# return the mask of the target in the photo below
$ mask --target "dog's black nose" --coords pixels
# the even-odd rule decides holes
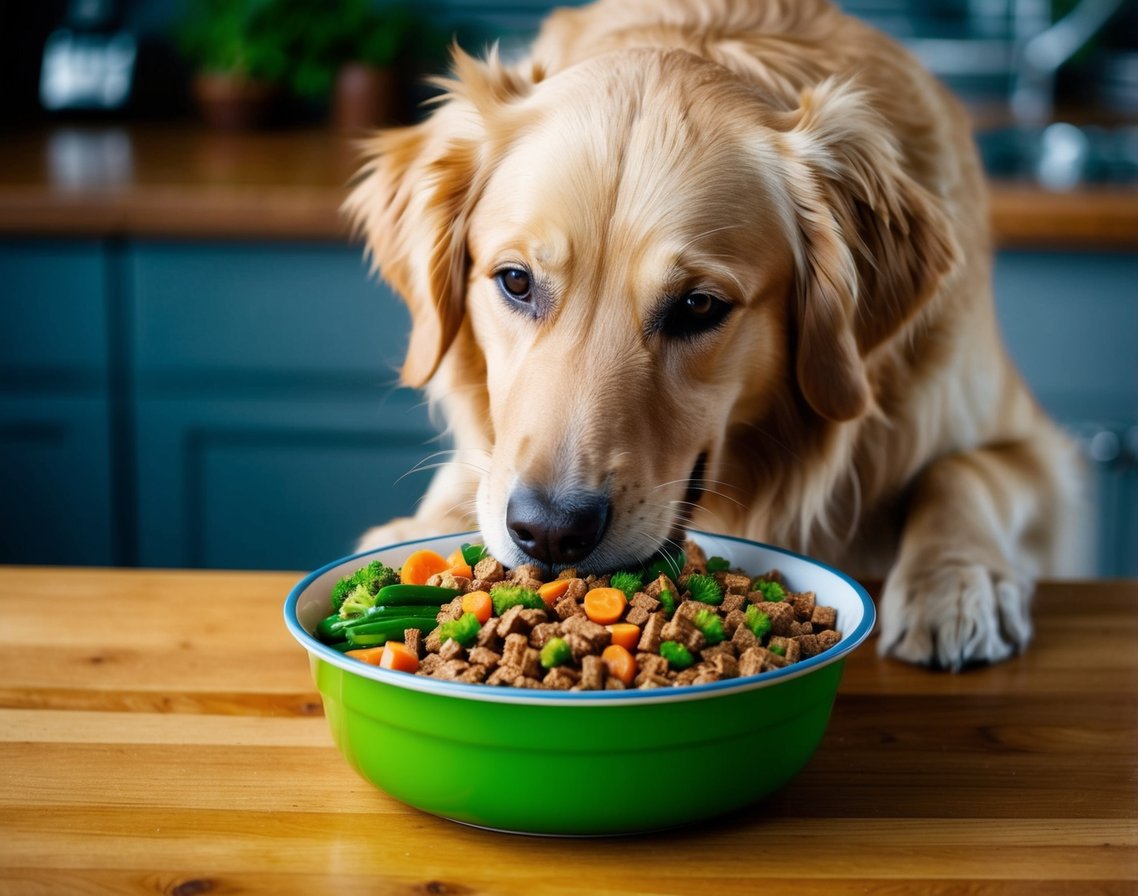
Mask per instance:
[[[609,522],[610,502],[604,494],[592,492],[575,492],[560,496],[555,501],[537,490],[519,486],[513,490],[508,501],[506,517],[507,528],[514,543],[532,558],[545,565],[571,565],[583,560],[601,540]]]

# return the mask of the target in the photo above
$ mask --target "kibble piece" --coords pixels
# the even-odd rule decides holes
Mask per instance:
[[[750,589],[750,577],[731,573],[727,573],[722,576],[721,583],[723,586],[725,593],[745,596]]]
[[[603,689],[607,672],[605,664],[600,656],[591,655],[583,657],[580,684],[581,690],[598,690]]]
[[[799,621],[806,622],[810,620],[816,605],[816,597],[814,592],[804,592],[788,595],[788,601],[794,609],[796,616]]]
[[[733,678],[738,676],[738,662],[736,658],[733,654],[726,652],[722,652],[712,657],[711,662],[719,679]]]
[[[521,669],[515,666],[507,665],[499,665],[489,676],[486,680],[486,684],[499,686],[503,685],[510,686],[514,685],[517,679],[522,676]]]
[[[423,632],[417,628],[409,628],[404,631],[404,643],[410,653],[418,657],[422,658],[423,643],[424,637]]]
[[[765,655],[767,652],[764,648],[756,646],[747,649],[740,655],[737,665],[737,673],[741,676],[749,676],[758,674],[764,669],[765,663]]]
[[[442,643],[438,651],[439,656],[445,661],[457,659],[465,659],[465,648],[456,640],[452,638]]]
[[[630,603],[630,607],[636,607],[644,609],[649,614],[654,613],[660,608],[660,604],[659,600],[642,591],[635,593]]]
[[[664,612],[657,612],[648,619],[643,628],[640,641],[637,646],[637,650],[648,653],[655,653],[663,639],[662,632],[668,621]]]
[[[821,605],[816,605],[810,619],[814,627],[815,631],[830,630],[836,628],[837,618],[837,612],[835,608]]]
[[[496,559],[492,557],[485,557],[477,563],[473,569],[474,579],[486,582],[495,582],[500,581],[505,578],[505,570],[502,564]]]
[[[798,661],[800,657],[800,649],[797,641],[789,637],[775,636],[770,639],[768,646],[772,653],[782,656],[787,663],[793,663]]]
[[[650,617],[649,611],[645,608],[641,606],[631,606],[628,610],[624,621],[639,626],[643,626]]]
[[[502,658],[500,654],[484,646],[476,646],[469,650],[468,661],[473,664],[479,664],[487,667],[494,668],[500,663]]]
[[[558,618],[564,621],[574,616],[584,616],[585,612],[578,600],[572,597],[567,594],[558,601],[554,607],[554,611]]]
[[[543,678],[543,684],[548,688],[560,690],[568,690],[577,684],[577,673],[573,670],[564,666],[559,666],[550,670]]]
[[[817,634],[820,652],[828,649],[834,646],[840,641],[841,637],[840,633],[833,629],[828,629],[822,631]]]

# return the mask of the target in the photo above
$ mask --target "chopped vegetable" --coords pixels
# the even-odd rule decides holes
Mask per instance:
[[[749,605],[746,610],[744,623],[760,641],[768,635],[771,629],[771,621],[769,616],[754,605]]]
[[[565,639],[558,637],[552,637],[542,646],[539,657],[542,668],[549,669],[572,662],[572,651]]]
[[[517,585],[500,585],[493,588],[491,592],[492,605],[495,615],[501,616],[510,608],[517,605],[532,609],[545,609],[546,605],[538,593]]]
[[[338,580],[331,590],[331,602],[333,610],[339,611],[342,605],[349,595],[360,586],[364,587],[369,594],[374,595],[382,588],[399,581],[399,573],[379,561],[373,561],[349,575]]]
[[[439,628],[440,641],[444,643],[449,640],[455,640],[464,647],[468,647],[473,644],[481,628],[481,624],[473,612],[465,612],[456,620],[450,620],[441,624]]]
[[[664,657],[672,668],[680,670],[690,667],[694,661],[692,654],[684,645],[674,641],[665,641],[660,644],[659,654]]]
[[[686,584],[692,599],[708,604],[717,605],[723,601],[723,592],[718,582],[711,575],[693,574],[689,576]]]
[[[552,607],[565,595],[568,590],[570,584],[568,579],[558,579],[545,583],[538,589],[538,593],[547,607]]]
[[[357,649],[353,649],[345,651],[345,655],[372,665],[380,665],[382,654],[384,650],[384,645],[374,647]]]
[[[628,600],[631,600],[635,593],[639,591],[644,583],[640,574],[624,571],[612,573],[610,580],[610,586],[623,592]]]
[[[692,618],[693,623],[703,634],[709,646],[723,642],[726,636],[721,617],[712,609],[699,609]]]
[[[448,569],[450,565],[445,557],[430,549],[420,549],[412,553],[404,562],[400,570],[400,581],[405,584],[414,585],[424,585],[432,575],[443,572]]]
[[[473,570],[464,560],[452,564],[446,569],[442,571],[444,575],[448,574],[454,577],[460,577],[469,579],[473,577]]]
[[[621,646],[629,650],[635,649],[639,642],[641,635],[641,628],[635,624],[624,622],[618,622],[606,626],[612,637],[611,643]]]
[[[785,656],[786,652],[785,646],[781,644],[771,644],[768,649],[773,653],[781,656]]]
[[[676,607],[676,597],[673,591],[669,589],[662,589],[657,597],[669,619],[674,614]]]
[[[380,667],[397,671],[412,673],[417,672],[419,667],[418,657],[402,642],[396,641],[388,641],[384,646],[379,662]]]
[[[623,591],[617,588],[609,587],[592,589],[586,593],[583,604],[586,615],[591,621],[603,625],[614,623],[621,619],[628,602]]]
[[[679,548],[663,548],[646,564],[645,580],[652,580],[657,578],[662,574],[674,579],[679,575],[686,563],[686,556],[683,550]]]
[[[727,572],[730,568],[730,564],[728,560],[719,556],[713,556],[707,560],[706,566],[707,572],[711,573],[720,572]]]
[[[417,628],[424,632],[432,630],[436,625],[434,618],[428,617],[397,616],[392,618],[373,620],[367,617],[357,623],[346,625],[341,632],[352,647],[368,647],[383,644],[389,639],[401,637],[408,628]]]
[[[477,618],[480,624],[484,624],[493,614],[493,608],[490,594],[485,591],[473,591],[463,596],[462,603],[462,611],[472,613]]]
[[[485,546],[478,544],[464,543],[460,549],[464,561],[471,567],[475,566],[489,555]]]
[[[775,602],[784,600],[786,596],[786,590],[781,584],[775,581],[759,579],[752,582],[752,590],[762,593],[766,601]]]
[[[608,674],[618,679],[626,686],[631,685],[637,673],[637,662],[630,650],[623,646],[615,643],[606,647],[602,652],[601,657],[606,667]]]

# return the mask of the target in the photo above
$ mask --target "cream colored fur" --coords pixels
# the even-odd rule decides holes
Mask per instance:
[[[1029,643],[1033,580],[1061,566],[1079,475],[1072,447],[1039,410],[1002,349],[993,311],[986,195],[966,116],[953,98],[892,41],[818,0],[742,3],[725,0],[606,0],[550,16],[526,59],[512,65],[458,54],[440,106],[421,124],[380,134],[347,204],[380,271],[407,302],[414,324],[402,379],[425,389],[445,415],[456,446],[453,461],[438,471],[416,515],[371,529],[360,547],[479,526],[492,550],[507,563],[524,559],[505,531],[505,500],[514,483],[608,489],[615,504],[611,526],[586,566],[602,568],[646,556],[682,522],[781,544],[867,577],[884,577],[879,648],[902,659],[951,667],[1002,659]],[[733,306],[722,327],[689,341],[663,338],[648,325],[663,301],[693,289],[714,293]],[[522,265],[542,287],[542,314],[533,319],[506,305],[494,274]],[[696,508],[683,506],[688,478],[701,451],[710,457],[704,492]]]

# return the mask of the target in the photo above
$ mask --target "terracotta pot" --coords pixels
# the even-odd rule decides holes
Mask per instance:
[[[229,74],[209,73],[199,73],[194,79],[192,87],[194,97],[203,118],[209,125],[222,130],[248,130],[263,126],[270,120],[279,91],[276,85],[258,81],[249,80]]]
[[[333,92],[332,119],[333,125],[342,131],[358,131],[393,123],[397,115],[398,81],[394,70],[354,62],[343,65],[338,72]]]

